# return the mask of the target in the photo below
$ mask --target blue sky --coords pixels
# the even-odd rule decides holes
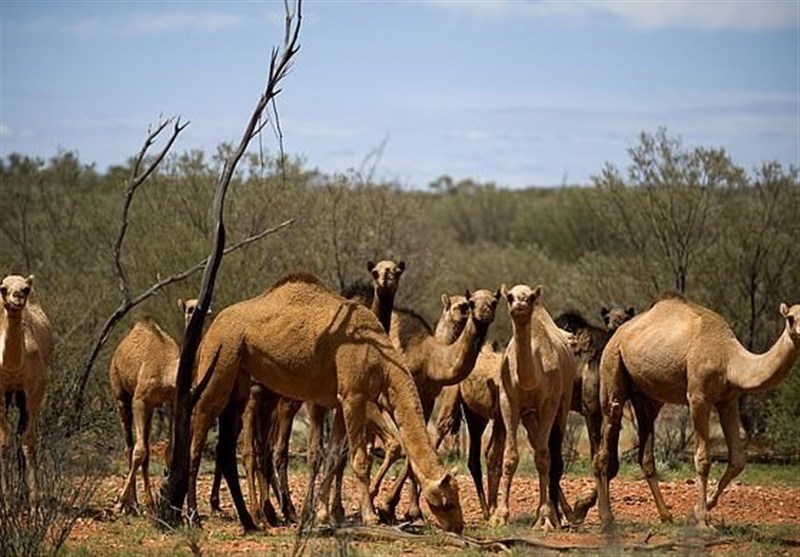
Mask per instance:
[[[769,160],[800,166],[800,1],[592,2],[511,1],[314,1],[304,2],[300,53],[277,101],[287,154],[303,156],[307,166],[330,174],[361,166],[366,156],[383,146],[375,175],[420,189],[442,174],[512,187],[586,183],[609,162],[625,168],[628,148],[637,143],[639,133],[665,127],[688,146],[724,147],[747,170]],[[0,157],[15,152],[48,158],[62,149],[78,151],[82,163],[96,162],[100,171],[137,153],[149,126],[163,116],[179,115],[192,122],[182,135],[176,150],[203,149],[210,156],[221,142],[236,142],[263,87],[270,50],[283,39],[283,3],[275,1],[225,2],[0,1]],[[274,138],[267,133],[262,142],[266,149],[276,150]]]

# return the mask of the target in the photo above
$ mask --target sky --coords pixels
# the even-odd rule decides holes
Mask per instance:
[[[749,171],[769,160],[800,167],[800,1],[561,1],[493,0],[362,1],[308,0],[303,3],[300,51],[276,101],[287,154],[303,159],[305,167],[329,174],[374,167],[374,177],[422,190],[441,175],[515,188],[590,183],[608,162],[624,170],[641,133],[655,133],[662,126],[687,147],[725,148],[735,162]],[[48,159],[63,150],[77,152],[81,161],[103,171],[110,165],[123,164],[140,150],[149,126],[170,115],[190,121],[173,151],[203,150],[210,157],[222,142],[237,143],[265,84],[270,51],[283,41],[284,3],[277,1],[0,1],[0,158],[16,153]],[[276,153],[279,144],[271,133],[261,139],[261,148]]]

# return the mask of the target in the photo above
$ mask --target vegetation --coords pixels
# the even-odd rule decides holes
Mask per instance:
[[[230,185],[225,216],[230,244],[291,218],[296,220],[290,228],[228,255],[220,269],[212,309],[258,294],[288,270],[315,272],[335,290],[364,277],[368,259],[401,258],[409,264],[396,305],[412,308],[433,323],[438,314],[440,294],[523,282],[544,285],[545,300],[552,313],[575,308],[596,323],[601,305],[632,305],[641,312],[660,291],[674,289],[722,314],[745,346],[758,353],[766,349],[781,331],[778,304],[798,302],[800,247],[800,186],[798,169],[768,162],[755,169],[740,168],[723,149],[689,148],[662,129],[641,135],[626,170],[607,165],[588,187],[504,189],[494,184],[440,177],[425,191],[406,190],[394,183],[375,183],[370,174],[356,170],[330,176],[309,168],[302,159],[250,153]],[[102,172],[65,150],[46,160],[13,154],[0,161],[3,215],[0,225],[0,272],[36,275],[37,297],[53,323],[56,345],[39,430],[57,438],[63,425],[61,401],[68,401],[92,340],[119,300],[112,251],[123,188],[134,160]],[[139,289],[205,259],[213,232],[212,197],[229,145],[221,145],[214,154],[192,151],[170,155],[138,193],[131,208],[124,257],[132,288]],[[68,449],[91,447],[93,459],[108,462],[119,455],[122,443],[106,372],[111,351],[133,321],[148,314],[179,338],[183,325],[174,300],[195,296],[201,276],[193,276],[143,303],[114,330],[87,383],[83,427]],[[797,460],[796,423],[800,416],[800,368],[775,391],[745,404],[747,433],[763,438],[774,453]],[[504,312],[499,312],[489,339],[506,342],[511,330]]]

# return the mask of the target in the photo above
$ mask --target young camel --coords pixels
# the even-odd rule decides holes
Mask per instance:
[[[508,506],[511,483],[518,463],[517,430],[520,420],[524,425],[534,452],[534,458],[539,477],[539,502],[534,525],[545,530],[556,528],[560,525],[557,515],[560,490],[558,483],[552,483],[553,478],[560,478],[563,471],[561,445],[570,407],[574,379],[580,363],[573,353],[571,334],[558,328],[541,302],[541,286],[533,289],[525,285],[516,285],[509,290],[503,289],[512,323],[513,336],[507,347],[501,368],[501,388],[499,392],[499,406],[505,433],[505,443],[501,484],[501,497],[490,522],[494,525],[507,523],[509,513]]]
[[[22,393],[20,403],[19,431],[21,435],[21,446],[25,464],[25,479],[28,489],[28,498],[31,508],[35,507],[38,501],[37,471],[35,445],[37,420],[44,393],[45,383],[44,372],[52,357],[53,343],[50,322],[33,295],[33,276],[8,275],[0,283],[0,296],[3,305],[0,315],[0,487],[8,498],[12,494],[11,445],[6,398],[12,393]]]
[[[177,342],[151,319],[146,319],[136,323],[115,349],[109,368],[109,378],[112,393],[116,401],[125,442],[125,451],[128,474],[119,496],[118,507],[121,512],[133,512],[138,504],[136,492],[136,474],[141,466],[146,508],[153,512],[154,504],[149,475],[150,433],[153,413],[156,408],[171,405],[174,400],[177,368],[180,351]],[[198,303],[195,299],[184,301],[179,299],[177,305],[184,315],[184,321],[187,325]],[[169,464],[171,448],[168,444],[165,454],[165,462]]]
[[[653,425],[664,403],[689,405],[695,439],[695,465],[698,477],[698,498],[693,510],[693,517],[699,528],[710,529],[708,512],[716,505],[725,488],[744,469],[745,457],[739,433],[738,399],[742,393],[761,391],[775,387],[790,371],[800,352],[800,304],[779,306],[785,321],[784,330],[772,347],[763,354],[752,354],[739,343],[730,327],[721,316],[678,295],[667,295],[658,300],[646,311],[621,326],[609,341],[603,353],[600,366],[601,402],[603,413],[602,440],[595,462],[599,514],[604,530],[614,527],[609,497],[609,481],[614,475],[612,452],[616,454],[623,403],[630,398],[633,403],[639,428],[639,461],[656,503],[661,519],[668,522],[671,518],[658,486],[653,453]],[[717,409],[729,453],[728,465],[711,498],[707,499],[708,476],[711,464],[708,452],[709,418],[712,407]]]
[[[211,325],[201,344],[196,370],[208,370],[215,359],[211,377],[193,412],[188,505],[191,512],[196,510],[196,482],[202,450],[209,427],[219,416],[221,464],[243,526],[247,529],[256,528],[243,502],[235,464],[235,419],[240,411],[233,396],[250,377],[279,395],[337,409],[330,442],[340,445],[346,432],[350,448],[351,465],[360,485],[361,518],[364,523],[373,524],[378,521],[369,494],[369,474],[366,451],[367,404],[384,392],[398,423],[403,444],[409,455],[416,475],[421,479],[428,504],[440,525],[444,530],[461,531],[463,523],[456,479],[443,468],[431,445],[424,426],[422,408],[411,377],[378,320],[369,310],[330,291],[316,277],[300,274],[284,277],[262,295],[230,306],[221,312]]]
[[[578,355],[581,361],[580,370],[575,376],[571,406],[571,410],[579,413],[585,418],[590,448],[590,455],[592,462],[600,443],[602,420],[602,411],[600,407],[600,384],[599,373],[600,359],[604,348],[613,333],[619,326],[633,317],[635,313],[634,307],[609,309],[602,306],[600,314],[606,328],[596,327],[590,324],[577,312],[567,312],[560,315],[555,319],[556,325],[574,335]],[[572,509],[567,506],[562,509],[572,523],[581,523],[597,499],[597,490],[593,488],[590,493],[580,498]],[[551,478],[551,484],[560,484],[560,478]],[[551,474],[556,470],[551,467]]]

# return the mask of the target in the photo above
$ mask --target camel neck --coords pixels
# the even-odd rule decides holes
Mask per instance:
[[[728,381],[744,391],[751,392],[766,390],[774,387],[786,377],[797,359],[800,348],[796,342],[789,336],[788,326],[768,351],[762,354],[754,354],[748,351],[737,342],[737,350],[735,355],[729,362],[727,372]]]
[[[520,386],[525,390],[534,390],[541,380],[541,369],[537,367],[533,357],[531,332],[532,328],[531,319],[523,317],[518,319],[511,319],[512,325],[513,353],[511,356],[513,359]]]
[[[476,322],[471,316],[463,331],[456,341],[451,344],[444,344],[431,337],[430,342],[434,343],[433,351],[427,361],[425,371],[426,376],[441,387],[452,385],[459,383],[469,375],[474,366],[488,331],[488,325]]]
[[[377,316],[387,334],[389,333],[390,329],[395,294],[394,292],[380,289],[376,289],[371,308],[373,313]]]
[[[436,340],[441,343],[447,345],[452,344],[459,337],[459,333],[464,329],[458,327],[450,318],[446,311],[444,311],[441,316],[437,324],[434,335]]]
[[[387,386],[386,391],[388,400],[393,412],[393,416],[398,426],[400,436],[403,447],[408,455],[414,474],[422,481],[435,479],[442,476],[445,472],[430,442],[417,389],[413,379],[407,371],[394,363],[390,362],[386,372]]]
[[[22,321],[22,311],[14,312],[9,312],[4,309],[0,323],[0,368],[11,370],[16,370],[20,368],[22,364],[24,343],[24,337]]]

